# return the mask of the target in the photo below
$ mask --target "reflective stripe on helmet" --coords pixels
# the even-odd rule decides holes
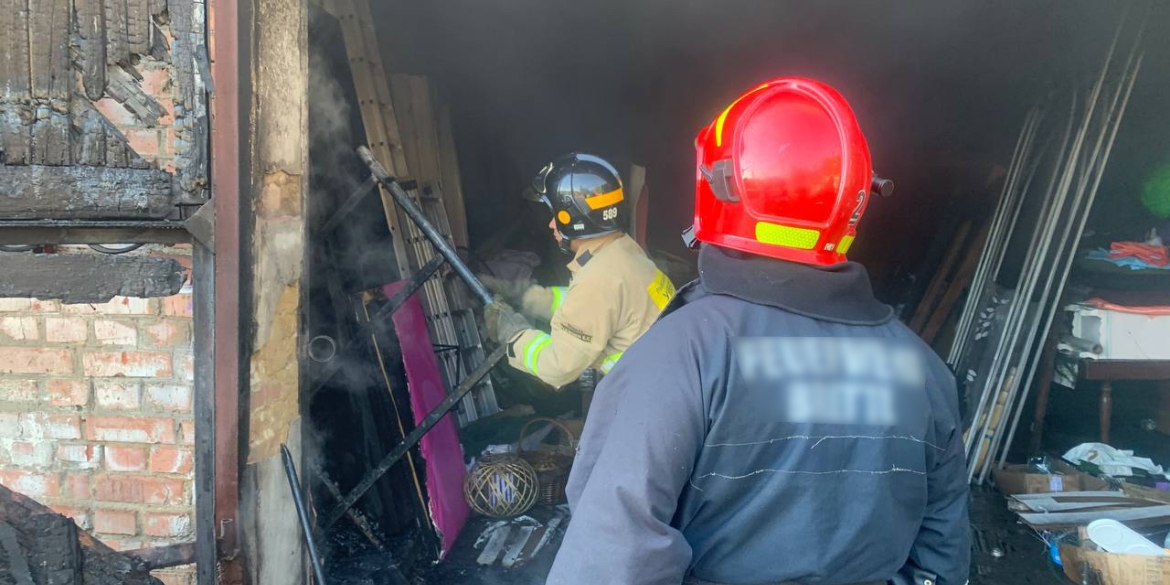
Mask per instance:
[[[756,223],[755,230],[756,240],[762,243],[806,250],[811,250],[816,246],[821,234],[819,230],[787,226],[762,221]]]
[[[716,147],[722,147],[722,136],[724,123],[731,110],[743,99],[769,86],[769,83],[765,83],[746,93],[738,98],[722,112],[716,121],[715,127],[716,137]]]
[[[554,315],[564,302],[564,298],[568,287],[551,287],[552,296],[551,313]]]
[[[552,338],[547,334],[541,333],[529,342],[524,348],[525,362],[526,366],[534,375],[538,375],[538,359],[541,353],[548,345],[552,343]]]
[[[618,189],[605,193],[585,198],[584,201],[591,210],[596,210],[614,205],[624,200],[624,196],[623,189],[619,187]]]
[[[602,373],[607,374],[611,371],[616,364],[623,356],[623,352],[619,352],[606,357],[599,368]]]
[[[837,252],[843,255],[847,253],[855,239],[855,235],[845,235],[841,240],[837,248]]]

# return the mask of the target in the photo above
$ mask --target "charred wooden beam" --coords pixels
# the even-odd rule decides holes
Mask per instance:
[[[23,253],[0,253],[0,274],[6,275],[0,282],[0,297],[34,297],[44,299],[59,299],[67,303],[95,303],[106,302],[116,296],[147,297],[170,296],[179,292],[186,279],[183,267],[175,260],[140,256],[80,255],[43,255]]]
[[[194,563],[196,546],[195,542],[189,542],[165,546],[142,549],[126,552],[125,555],[140,561],[151,571],[161,569],[175,567]]]
[[[94,167],[50,167],[38,166],[0,166],[0,219],[160,219],[168,217],[174,210],[172,176],[162,170]]]
[[[0,245],[82,244],[123,244],[146,243],[171,244],[188,243],[192,236],[185,227],[190,227],[186,222],[149,220],[145,221],[99,221],[85,220],[63,221],[0,221]]]

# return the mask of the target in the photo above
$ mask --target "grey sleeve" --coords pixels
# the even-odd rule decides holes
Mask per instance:
[[[908,561],[894,584],[922,583],[921,579],[913,579],[910,575],[921,574],[932,575],[937,585],[964,585],[969,579],[971,547],[968,508],[969,489],[966,472],[966,460],[961,433],[955,429],[950,435],[947,448],[928,475],[928,498],[926,511]]]
[[[698,359],[687,338],[658,323],[632,347],[596,390],[570,483],[570,500],[574,515],[547,582],[554,585],[610,583],[628,585],[679,585],[688,569],[692,551],[681,533],[670,525],[680,494],[691,476],[694,462],[705,438],[706,428]]]

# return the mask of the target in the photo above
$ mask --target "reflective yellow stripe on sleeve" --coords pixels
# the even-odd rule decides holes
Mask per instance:
[[[619,352],[606,357],[603,361],[600,367],[600,371],[604,374],[608,374],[613,368],[623,355],[623,352]]]
[[[554,315],[563,304],[565,295],[567,291],[567,287],[551,287],[552,297],[551,313]]]
[[[538,375],[538,370],[537,365],[540,354],[548,345],[552,343],[552,339],[550,335],[542,333],[535,337],[524,347],[523,352],[525,356],[525,365],[533,375]]]

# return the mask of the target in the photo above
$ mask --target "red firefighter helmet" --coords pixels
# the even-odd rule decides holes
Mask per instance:
[[[779,78],[758,86],[739,97],[697,136],[696,205],[692,239],[768,257],[815,265],[829,265],[844,261],[872,192],[888,196],[894,185],[874,176],[868,146],[850,106],[838,92],[822,82],[799,78]]]

